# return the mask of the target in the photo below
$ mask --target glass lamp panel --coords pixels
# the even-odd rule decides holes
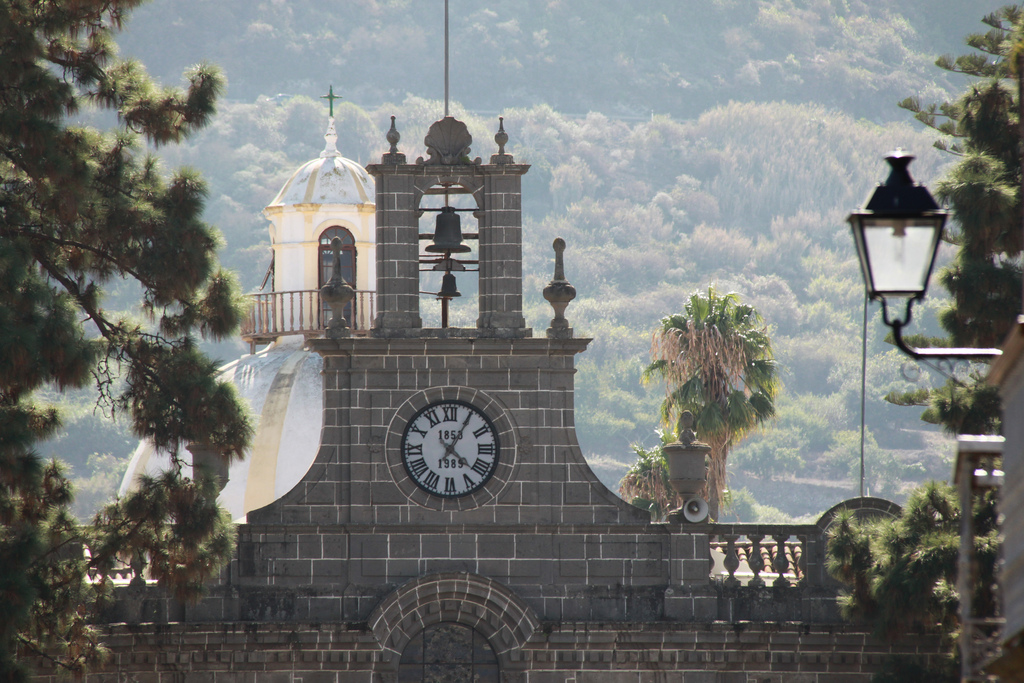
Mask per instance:
[[[920,217],[898,218],[876,218],[862,217],[861,222],[866,263],[872,292],[882,295],[915,296],[925,293],[934,260],[941,228],[941,220]]]

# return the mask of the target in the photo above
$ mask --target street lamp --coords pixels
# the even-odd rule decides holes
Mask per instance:
[[[869,297],[882,302],[883,320],[892,330],[895,343],[904,353],[916,359],[948,359],[991,358],[1002,354],[999,349],[949,348],[914,348],[905,343],[902,337],[902,329],[911,321],[913,303],[924,298],[939,246],[948,212],[940,208],[926,187],[913,181],[907,169],[914,156],[898,150],[885,157],[891,168],[888,180],[876,188],[864,208],[853,212],[847,219],[851,226]],[[902,318],[890,315],[890,299],[896,307],[905,301],[905,312]]]

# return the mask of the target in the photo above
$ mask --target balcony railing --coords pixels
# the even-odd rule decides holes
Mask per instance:
[[[241,336],[253,346],[259,343],[268,343],[282,336],[301,334],[308,337],[322,336],[326,324],[332,318],[329,309],[321,302],[319,290],[296,290],[253,294],[248,295],[250,306],[248,314],[242,325]],[[354,300],[346,307],[346,316],[354,335],[367,335],[374,318],[376,306],[375,292],[357,290]]]
[[[768,585],[779,587],[794,585],[822,585],[828,580],[824,567],[824,535],[818,525],[728,524],[713,524],[710,545],[713,561],[712,578],[723,582],[726,587],[738,587],[742,585],[757,587]]]

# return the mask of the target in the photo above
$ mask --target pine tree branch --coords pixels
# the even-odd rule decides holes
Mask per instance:
[[[108,342],[108,354],[113,353],[119,360],[125,358],[134,363],[148,381],[170,397],[172,404],[180,410],[185,407],[162,381],[157,373],[138,355],[132,351],[131,346],[124,337],[133,335],[127,332],[118,324],[111,323],[98,307],[93,306],[92,301],[83,294],[77,283],[69,278],[40,254],[36,253],[36,259],[49,275],[59,282],[76,301],[99,331]],[[137,329],[134,334],[139,337],[152,339],[158,343],[174,346],[174,342],[157,335],[147,334]]]
[[[153,289],[156,285],[150,281],[141,273],[120,261],[109,252],[82,242],[52,236],[32,230],[26,229],[6,230],[0,229],[0,235],[15,235],[25,237],[31,240],[40,240],[48,242],[59,247],[74,247],[93,254],[117,267],[118,271],[129,275],[138,281],[145,287]],[[23,224],[17,227],[24,228],[39,227]]]
[[[14,635],[19,645],[28,649],[34,654],[42,657],[55,667],[74,673],[76,670],[67,664],[61,659],[52,655],[41,648],[32,640],[19,633]]]
[[[21,646],[26,648],[33,654],[42,657],[57,667],[61,668],[73,674],[80,673],[81,668],[70,665],[61,659],[53,656],[43,650],[32,640],[27,638],[18,632],[15,636]]]

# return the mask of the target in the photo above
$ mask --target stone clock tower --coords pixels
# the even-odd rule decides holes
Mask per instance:
[[[590,341],[573,338],[569,327],[554,325],[545,336],[535,337],[523,320],[521,181],[528,168],[504,152],[504,129],[496,136],[500,148],[487,165],[469,158],[471,138],[464,124],[448,116],[432,125],[425,141],[430,158],[409,163],[397,149],[398,131],[388,133],[393,149],[368,168],[376,187],[377,315],[370,339],[338,335],[308,342],[324,359],[324,425],[318,458],[303,481],[281,500],[249,515],[250,526],[307,525],[310,539],[292,559],[260,557],[261,536],[242,537],[237,579],[245,582],[267,575],[308,586],[303,603],[310,619],[367,624],[381,648],[377,668],[413,681],[424,660],[461,646],[477,652],[479,661],[461,662],[462,669],[511,673],[523,667],[520,651],[543,620],[648,619],[660,612],[655,596],[670,574],[670,535],[651,533],[648,514],[626,504],[599,482],[586,464],[576,442],[573,411],[574,358]],[[475,328],[422,326],[420,269],[423,261],[458,270],[455,255],[446,251],[431,260],[420,244],[439,235],[421,234],[420,220],[434,197],[462,194],[477,225],[478,254],[479,310]],[[689,556],[673,564],[680,578],[687,562],[707,574],[707,562]]]

